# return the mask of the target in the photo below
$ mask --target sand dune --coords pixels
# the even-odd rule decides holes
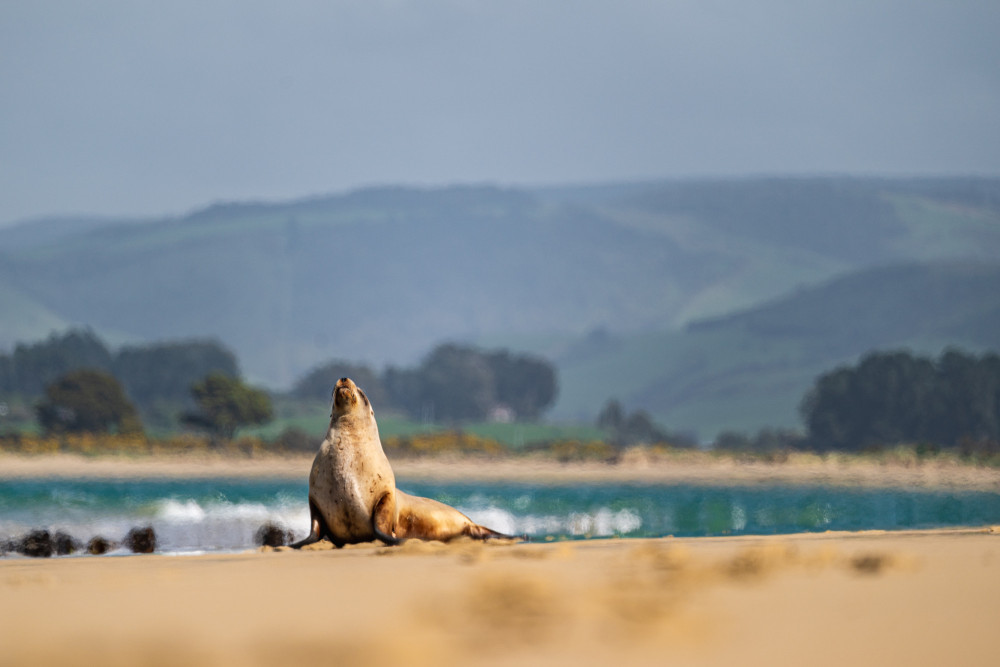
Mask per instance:
[[[341,550],[265,551],[231,555],[109,557],[0,560],[0,665],[41,664],[166,665],[377,664],[434,665],[612,664],[773,665],[996,664],[996,619],[1000,617],[1000,535],[993,529],[894,533],[849,533],[764,537],[596,541],[546,544],[410,543],[394,549],[369,544]]]

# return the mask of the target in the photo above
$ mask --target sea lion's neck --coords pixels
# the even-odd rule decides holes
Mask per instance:
[[[347,434],[352,434],[368,438],[374,437],[377,441],[379,439],[377,425],[375,421],[369,416],[361,416],[349,414],[344,414],[331,419],[328,431],[328,438],[338,434],[342,435]]]

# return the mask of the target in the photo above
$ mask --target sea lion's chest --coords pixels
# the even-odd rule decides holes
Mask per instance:
[[[371,513],[375,503],[387,490],[394,488],[394,477],[377,437],[373,442],[368,438],[359,438],[356,434],[331,430],[316,456],[310,476],[310,497],[323,513],[330,528],[335,531],[351,533],[370,530]]]

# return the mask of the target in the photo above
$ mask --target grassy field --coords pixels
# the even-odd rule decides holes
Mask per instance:
[[[405,437],[453,431],[460,431],[499,442],[506,446],[516,448],[558,440],[599,440],[606,435],[602,430],[590,425],[581,424],[513,423],[485,422],[450,425],[419,422],[392,415],[378,415],[379,432],[382,438]],[[298,429],[315,438],[318,445],[324,436],[329,425],[329,409],[323,405],[310,408],[298,408],[294,414],[283,415],[264,426],[239,430],[239,436],[259,437],[264,440],[274,440],[288,428]]]

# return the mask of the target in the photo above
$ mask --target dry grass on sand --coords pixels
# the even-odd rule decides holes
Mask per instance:
[[[391,460],[397,479],[405,480],[518,481],[545,484],[607,483],[690,483],[712,485],[755,484],[806,484],[892,488],[946,488],[1000,492],[1000,467],[968,465],[952,460],[885,459],[875,460],[854,456],[797,454],[782,462],[743,461],[735,457],[701,452],[676,452],[667,457],[651,457],[640,450],[633,450],[615,464],[592,462],[561,463],[545,458],[516,457],[493,459],[459,458],[434,458]],[[26,456],[0,452],[0,479],[40,477],[144,478],[269,477],[306,480],[313,455],[244,457],[137,456],[86,456],[67,454]]]

